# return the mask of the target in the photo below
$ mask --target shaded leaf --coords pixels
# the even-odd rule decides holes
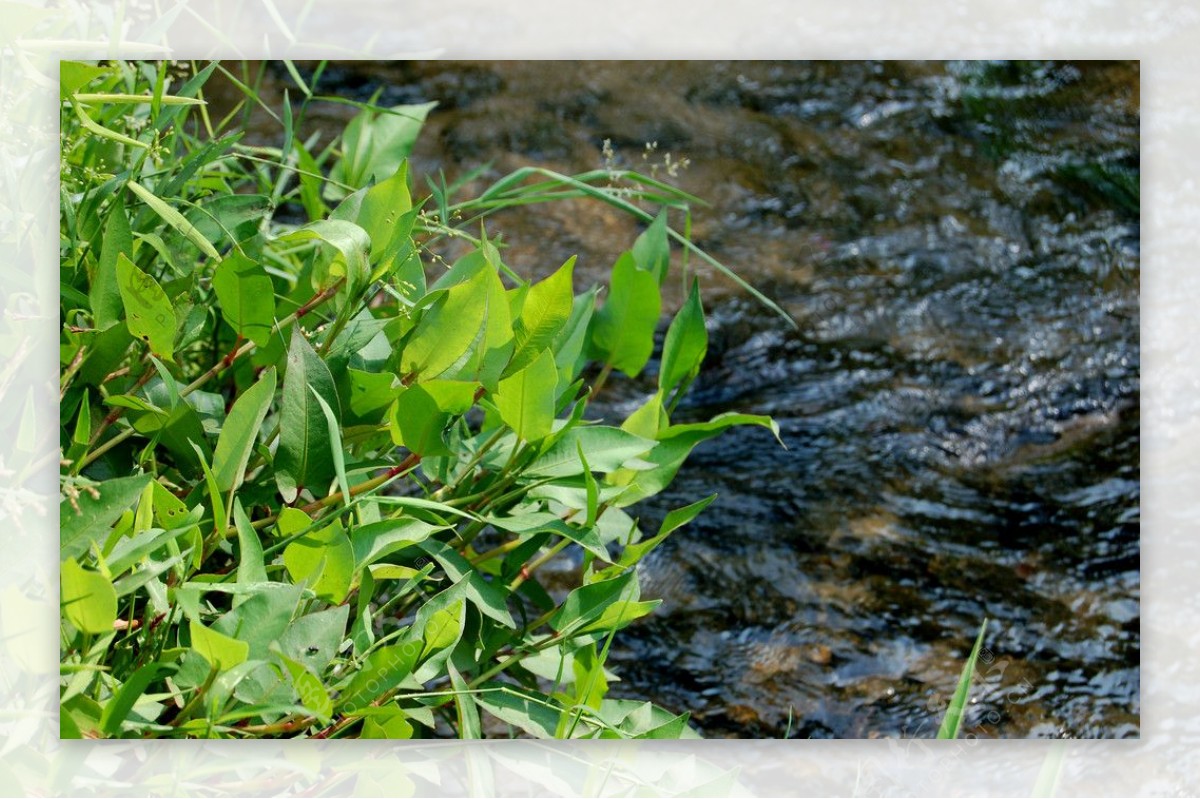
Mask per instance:
[[[318,357],[301,332],[298,324],[293,328],[282,394],[279,445],[275,460],[275,473],[277,485],[285,502],[292,503],[302,487],[310,486],[318,490],[327,486],[334,473],[332,445],[325,416],[313,393],[317,392],[333,408],[339,408],[332,376],[323,361]]]

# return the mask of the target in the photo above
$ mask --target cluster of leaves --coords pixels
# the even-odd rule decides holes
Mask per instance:
[[[226,120],[210,120],[203,87],[217,70],[243,90],[247,108],[260,100],[247,82],[216,64],[178,68],[165,63],[62,64],[61,361],[62,476],[61,547],[61,729],[64,737],[405,737],[522,731],[538,737],[676,737],[690,733],[686,719],[645,702],[608,699],[604,663],[613,633],[658,605],[641,597],[635,564],[714,499],[710,496],[669,514],[654,535],[644,535],[627,508],[668,485],[693,447],[734,425],[776,426],[766,417],[727,413],[706,423],[672,424],[668,416],[699,371],[708,342],[697,285],[665,333],[656,393],[618,426],[584,420],[588,398],[612,370],[637,376],[653,355],[672,240],[699,252],[668,225],[668,209],[683,213],[694,197],[632,172],[620,176],[630,190],[605,188],[610,172],[568,177],[530,168],[504,178],[476,197],[455,201],[461,187],[433,183],[426,198],[413,197],[406,158],[431,106],[363,107],[341,136],[321,150],[297,134],[305,107],[323,98],[288,64],[303,99],[264,111],[281,122],[281,147],[249,147]],[[533,284],[510,269],[479,219],[511,205],[582,197],[607,202],[649,223],[630,249],[615,259],[603,304],[598,286],[576,293],[573,259]],[[545,562],[573,554],[583,564],[579,587],[554,597],[536,577]],[[452,240],[467,251],[447,268],[436,265],[435,246]],[[274,216],[284,206],[307,222],[287,225]]]

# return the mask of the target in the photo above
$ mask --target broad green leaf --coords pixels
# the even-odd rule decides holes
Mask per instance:
[[[360,739],[392,739],[407,740],[412,738],[413,728],[406,713],[393,705],[372,709],[365,714]]]
[[[341,644],[345,638],[350,609],[348,605],[342,605],[301,616],[292,621],[278,640],[279,651],[320,675],[337,655]]]
[[[342,138],[343,156],[334,164],[326,190],[328,196],[336,198],[342,194],[335,184],[341,183],[360,188],[374,182],[383,181],[397,172],[402,162],[410,155],[413,145],[430,110],[436,106],[436,102],[422,104],[397,106],[383,110],[365,109],[348,123]]]
[[[356,568],[360,569],[398,550],[420,543],[439,530],[448,529],[444,526],[436,526],[413,518],[401,518],[378,521],[355,527],[353,534],[353,545],[355,556]]]
[[[529,288],[514,326],[514,350],[505,374],[513,374],[525,368],[537,358],[543,350],[551,347],[571,314],[573,300],[572,275],[576,258],[572,257],[553,274]]]
[[[402,390],[393,404],[389,416],[389,427],[394,443],[424,456],[451,455],[442,437],[443,432],[450,423],[453,416],[463,413],[473,405],[477,384],[461,381],[433,380]]]
[[[194,225],[175,209],[147,189],[131,179],[126,185],[172,228],[196,245],[202,252],[213,260],[220,261],[221,257],[214,245],[199,232]]]
[[[458,553],[447,545],[433,538],[421,543],[421,548],[432,555],[455,583],[432,598],[418,611],[414,628],[419,630],[431,614],[463,597],[473,604],[483,614],[510,628],[517,628],[517,623],[508,609],[506,592],[485,579],[482,573],[471,568],[469,563]]]
[[[432,615],[426,623],[421,633],[423,642],[422,659],[431,653],[451,647],[457,643],[462,632],[465,618],[465,604],[460,600],[447,607],[439,610]]]
[[[173,309],[164,291],[154,278],[137,267],[122,253],[118,253],[116,267],[118,288],[125,308],[127,327],[132,335],[147,342],[152,352],[167,360],[173,360],[173,345],[177,323]]]
[[[187,522],[190,513],[185,503],[179,499],[160,483],[154,481],[154,517],[160,527],[169,530],[177,527]]]
[[[669,268],[670,253],[667,231],[667,210],[665,206],[644,232],[636,239],[632,249],[632,253],[639,269],[653,274],[659,285],[663,284]]]
[[[730,427],[737,425],[756,425],[768,428],[778,438],[778,426],[770,417],[750,414],[726,413],[713,418],[709,422],[671,426],[660,432],[658,445],[644,459],[654,466],[632,473],[623,473],[609,478],[621,484],[630,484],[630,490],[622,495],[615,503],[618,507],[624,507],[659,492],[670,483],[689,454],[696,445],[718,435]]]
[[[355,296],[367,286],[371,273],[368,257],[371,241],[366,231],[355,223],[339,219],[327,219],[313,222],[304,227],[281,236],[276,240],[281,243],[316,240],[332,247],[333,252],[329,260],[320,262],[320,268],[314,272],[317,283],[322,287],[343,276],[347,283],[349,296]]]
[[[120,321],[124,308],[117,273],[118,256],[123,254],[129,259],[133,253],[133,240],[127,215],[123,203],[115,200],[106,223],[96,272],[89,286],[89,298],[96,330],[104,330]]]
[[[423,643],[417,639],[380,648],[368,655],[362,667],[354,676],[347,687],[338,698],[337,703],[342,712],[350,713],[367,708],[376,699],[397,686],[412,673],[423,649]]]
[[[485,239],[479,248],[460,258],[434,285],[434,290],[451,290],[481,277],[487,283],[487,296],[483,327],[473,346],[468,348],[461,357],[440,375],[447,378],[481,382],[490,392],[494,390],[510,359],[514,345],[513,328],[508,297],[498,275],[502,263],[494,245]]]
[[[329,526],[304,535],[292,542],[284,549],[283,560],[289,574],[295,584],[306,584],[319,598],[332,604],[339,604],[345,599],[350,587],[354,570],[354,552],[339,520]]]
[[[264,564],[261,542],[242,506],[240,499],[235,497],[233,503],[233,517],[237,531],[239,547],[237,562],[237,580],[239,584],[247,585],[258,583],[267,582],[267,576]],[[240,603],[235,600],[235,605]]]
[[[518,727],[535,738],[554,739],[560,713],[549,698],[536,692],[493,681],[486,684],[474,696],[479,707],[503,721]]]
[[[213,456],[212,468],[219,488],[224,493],[241,486],[247,464],[252,453],[263,421],[275,396],[276,372],[273,366],[263,371],[258,380],[239,396],[230,410],[221,429]]]
[[[334,410],[339,408],[332,376],[325,364],[317,355],[302,333],[298,324],[293,329],[283,386],[279,443],[275,459],[276,483],[285,502],[292,503],[301,488],[311,487],[315,494],[323,491],[334,474],[332,444],[325,416],[312,391],[316,391]]]
[[[656,441],[631,434],[621,429],[605,426],[574,427],[530,465],[525,474],[540,477],[560,477],[580,474],[583,470],[578,451],[581,446],[591,470],[602,473],[609,473],[626,466],[631,460],[643,457],[657,446]]]
[[[621,429],[632,434],[653,440],[657,438],[661,430],[665,429],[669,423],[667,415],[662,403],[663,393],[660,389],[628,417],[621,425]]]
[[[272,282],[261,266],[243,255],[235,253],[218,265],[212,279],[212,285],[217,295],[222,315],[228,324],[241,336],[254,342],[260,346],[266,346],[273,330],[275,317],[274,291]]]
[[[376,262],[385,253],[399,229],[398,225],[403,216],[412,209],[412,202],[407,180],[408,162],[403,160],[392,176],[367,189],[363,197],[359,212],[355,221],[367,232],[371,242],[371,261]]]
[[[60,98],[65,99],[75,93],[93,80],[101,76],[112,73],[112,67],[100,67],[76,61],[59,61]]]
[[[414,373],[424,378],[436,378],[462,360],[472,346],[479,344],[488,313],[489,283],[496,277],[480,270],[472,279],[452,287],[431,307],[426,310],[407,340],[400,361],[402,375]]]
[[[510,426],[519,438],[526,441],[537,441],[551,434],[555,408],[555,391],[558,375],[553,358],[548,350],[543,350],[527,367],[507,378],[500,380],[498,390],[493,399],[503,421]]]
[[[96,497],[87,491],[81,491],[76,501],[79,507],[78,513],[68,500],[63,500],[60,505],[60,549],[63,557],[76,558],[81,556],[96,542],[104,539],[120,516],[134,504],[151,478],[146,474],[106,481],[95,486]]]
[[[627,252],[618,259],[612,270],[609,292],[604,304],[592,319],[589,344],[589,351],[593,357],[632,377],[640,373],[653,352],[655,329],[661,308],[660,287],[654,274],[638,269],[633,255]]]
[[[84,569],[71,557],[61,564],[61,596],[63,612],[69,622],[81,632],[91,634],[112,633],[117,611],[117,596],[110,580],[97,572]]]
[[[250,657],[256,660],[270,659],[270,646],[278,640],[288,628],[303,593],[301,586],[274,582],[247,586],[224,583],[207,585],[207,590],[217,590],[218,586],[222,589],[247,598],[211,624],[211,628],[215,631],[248,644]],[[187,583],[192,587],[199,584]]]
[[[956,689],[936,736],[939,739],[953,739],[957,738],[961,730],[973,676],[977,660],[981,650],[986,632],[988,621],[986,617],[982,623],[974,645],[961,673]]]
[[[333,703],[329,694],[317,676],[308,669],[306,665],[278,652],[279,660],[284,664],[292,683],[298,702],[324,723],[328,723],[333,713]]]
[[[346,371],[349,379],[348,402],[351,413],[358,417],[365,417],[386,407],[394,400],[401,389],[393,374],[369,372],[351,368]]]
[[[213,667],[220,671],[226,671],[246,661],[250,650],[249,644],[208,628],[193,619],[189,624],[192,648],[197,652]]]
[[[694,378],[698,371],[707,351],[708,339],[697,280],[693,282],[688,299],[672,321],[666,336],[658,382],[661,391],[666,395],[682,382]]]
[[[663,602],[660,598],[646,601],[631,601],[612,604],[605,608],[596,619],[577,630],[578,635],[599,631],[606,632],[618,630],[635,620],[650,614],[657,607]]]
[[[557,631],[564,634],[574,634],[584,627],[599,619],[607,608],[617,603],[633,603],[639,600],[639,590],[635,572],[630,570],[614,578],[592,583],[573,590],[567,597],[548,623]]]

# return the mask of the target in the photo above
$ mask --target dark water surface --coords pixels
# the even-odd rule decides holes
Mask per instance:
[[[672,421],[703,419],[728,410],[771,414],[780,423],[785,451],[762,429],[733,431],[699,448],[668,492],[639,508],[647,530],[670,509],[717,491],[718,501],[640,567],[644,595],[665,599],[657,615],[617,636],[613,695],[648,698],[691,717],[705,736],[932,736],[983,616],[991,619],[966,732],[999,737],[1129,737],[1139,733],[1139,73],[1137,63],[1018,63],[429,62],[343,65],[326,73],[326,89],[363,100],[382,88],[382,103],[440,100],[414,155],[415,172],[456,175],[491,160],[488,181],[530,162],[569,172],[601,167],[603,139],[610,139],[618,162],[641,168],[689,159],[676,182],[713,205],[696,213],[694,238],[781,304],[800,325],[795,330],[715,275],[706,275],[711,344],[704,375]],[[637,225],[603,207],[583,203],[494,218],[511,245],[505,260],[528,275],[544,275],[578,252],[583,276],[599,279],[637,232]],[[652,393],[650,378],[609,383],[607,408],[627,413]],[[317,124],[336,132],[354,110],[325,104],[310,109]]]

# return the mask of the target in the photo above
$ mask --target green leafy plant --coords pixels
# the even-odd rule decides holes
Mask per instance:
[[[988,621],[985,617],[962,672],[954,694],[951,699],[936,736],[937,739],[955,739],[959,736],[965,715],[975,668],[981,651]]]
[[[609,699],[606,659],[616,631],[654,610],[659,601],[642,598],[635,565],[670,534],[697,517],[713,496],[670,512],[654,534],[642,532],[631,506],[667,487],[694,447],[735,425],[777,426],[767,417],[729,413],[701,423],[675,424],[669,417],[701,368],[708,342],[697,283],[666,332],[655,394],[620,424],[584,420],[589,400],[613,371],[638,376],[651,358],[673,246],[725,269],[668,224],[699,201],[671,186],[637,173],[606,170],[570,177],[531,167],[506,176],[472,198],[438,180],[423,197],[414,194],[407,158],[431,106],[362,107],[339,138],[320,148],[317,134],[301,139],[305,111],[319,96],[320,66],[306,79],[289,63],[299,99],[268,109],[253,89],[254,77],[208,65],[62,63],[61,341],[62,501],[61,729],[63,737],[475,737],[523,733],[540,737],[678,737],[692,734],[686,718],[641,701]],[[647,223],[644,232],[616,260],[606,289],[577,290],[573,259],[534,282],[511,270],[483,221],[505,207],[580,198],[607,203]],[[279,123],[280,146],[248,146],[234,127],[239,113],[256,106]],[[582,567],[579,585],[555,596],[537,578],[546,562],[574,553]],[[217,73],[242,90],[242,104],[222,120],[211,119],[204,86]],[[440,260],[452,243],[460,252],[450,265]]]

